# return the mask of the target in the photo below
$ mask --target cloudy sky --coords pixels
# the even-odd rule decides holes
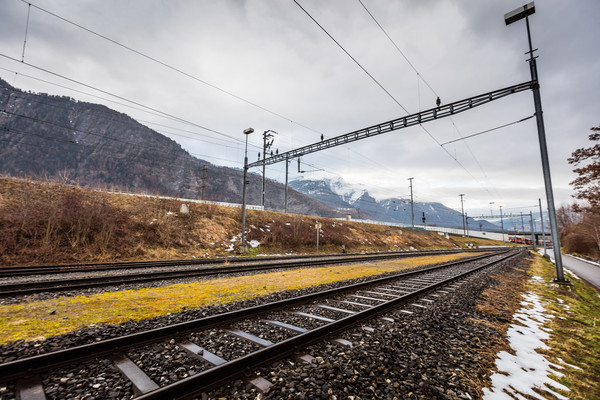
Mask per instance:
[[[21,89],[71,96],[79,100],[102,103],[127,114],[178,142],[193,155],[219,165],[241,168],[244,154],[244,128],[256,129],[249,137],[249,159],[254,162],[262,148],[262,132],[269,130],[277,132],[273,148],[283,152],[320,140],[320,135],[332,137],[433,107],[438,94],[443,102],[451,102],[529,80],[525,21],[505,27],[503,15],[527,2],[523,0],[487,1],[453,0],[239,0],[127,0],[34,0],[31,6],[20,0],[0,0],[0,77]],[[436,201],[460,210],[460,193],[465,194],[465,210],[471,215],[489,214],[492,201],[494,215],[501,204],[506,212],[535,211],[539,197],[546,204],[535,118],[445,146],[439,144],[517,121],[534,114],[532,92],[526,91],[424,126],[409,128],[302,157],[303,178],[341,178],[355,185],[364,185],[377,199],[408,196],[408,179],[412,176],[416,201]],[[572,168],[566,160],[575,149],[588,145],[589,128],[600,125],[600,54],[598,50],[600,1],[537,0],[535,14],[530,18],[534,48],[538,48],[538,68],[556,205],[571,201]],[[284,182],[285,164],[269,165],[266,176]],[[290,179],[299,178],[296,161],[290,167]]]

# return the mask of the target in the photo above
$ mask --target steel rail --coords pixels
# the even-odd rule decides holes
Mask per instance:
[[[44,372],[53,369],[100,357],[173,338],[180,337],[192,332],[205,330],[242,320],[249,317],[281,310],[345,292],[427,272],[476,261],[506,253],[511,250],[505,250],[504,252],[481,255],[453,261],[415,271],[404,272],[364,282],[291,298],[234,311],[224,313],[136,333],[125,336],[74,347],[0,364],[0,381],[5,382]]]
[[[126,284],[147,283],[162,280],[207,276],[219,274],[226,274],[276,269],[286,269],[298,267],[314,266],[353,262],[360,262],[428,255],[451,254],[462,251],[436,251],[432,252],[421,252],[362,254],[349,256],[340,256],[317,259],[312,258],[295,260],[278,260],[271,262],[261,262],[255,265],[241,266],[230,266],[196,269],[149,272],[135,274],[115,275],[58,280],[38,280],[33,282],[13,283],[0,284],[0,297],[7,297],[49,292],[77,290]]]
[[[214,264],[235,264],[256,261],[256,257],[219,257],[221,258],[202,259],[168,260],[122,262],[88,263],[53,265],[23,266],[0,267],[0,277],[10,276],[8,277],[36,274],[50,274],[76,272],[99,271],[161,267]],[[264,261],[294,259],[300,259],[320,257],[322,255],[306,255],[302,256],[261,256],[260,260]]]
[[[206,259],[168,260],[102,263],[88,263],[56,265],[23,266],[5,267],[0,267],[0,277],[11,277],[33,275],[42,275],[62,273],[107,271],[111,270],[134,269],[160,267],[168,267],[179,266],[236,264],[245,263],[262,263],[271,261],[275,262],[284,261],[310,259],[332,256],[332,254],[313,254],[312,255],[290,256],[234,257],[226,257]],[[479,251],[476,249],[440,249],[436,250],[410,251],[398,251],[381,253],[367,253],[368,255],[387,254],[396,254],[408,257],[425,254],[434,254],[442,252],[452,253],[459,252]],[[337,254],[333,254],[335,257],[349,257],[365,254],[359,253],[348,253],[343,255]]]
[[[425,287],[408,294],[400,296],[390,301],[344,318],[285,340],[239,358],[225,363],[187,378],[181,380],[175,383],[137,397],[140,400],[163,399],[191,399],[205,392],[230,382],[236,379],[243,377],[245,373],[270,364],[292,355],[309,346],[320,342],[335,334],[342,332],[361,322],[372,318],[410,300],[476,272],[516,256],[518,252],[511,252],[511,254],[445,280]]]

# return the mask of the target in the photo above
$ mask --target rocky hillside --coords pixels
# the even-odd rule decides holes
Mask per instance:
[[[242,174],[240,170],[216,166],[192,156],[174,141],[139,123],[125,114],[120,113],[101,105],[78,101],[73,98],[23,92],[0,78],[0,173],[17,177],[46,177],[87,187],[116,188],[135,193],[145,193],[192,199],[200,199],[202,180],[203,166],[206,170],[204,196],[209,200],[241,203]],[[338,216],[336,212],[322,203],[290,190],[289,195],[289,211],[297,213],[330,216]],[[282,210],[284,206],[284,185],[269,180],[266,187],[266,208]],[[260,204],[261,177],[251,174],[248,195],[248,204]]]

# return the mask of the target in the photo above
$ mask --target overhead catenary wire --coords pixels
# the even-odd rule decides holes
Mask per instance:
[[[339,47],[382,89],[387,95],[391,98],[408,114],[409,114],[408,110],[397,101],[360,63],[336,40],[313,16],[304,8],[299,4],[297,0],[293,0],[296,5]],[[469,176],[473,179],[489,193],[489,191],[461,162],[446,149],[441,144],[433,135],[430,131],[425,128],[422,124],[418,124],[434,141],[445,152],[456,162],[458,163],[461,168],[467,172]],[[385,33],[385,31],[364,5],[362,2],[361,3],[366,10]],[[418,72],[403,53],[398,49],[399,51],[417,73]],[[386,36],[390,37],[386,32]]]
[[[29,2],[22,0],[24,3],[28,4],[29,8],[32,6],[37,9],[76,27],[110,42],[125,49],[166,67],[179,73],[189,77],[239,99],[249,103],[278,116],[290,121],[290,122],[319,133],[318,131],[296,122],[290,119],[258,105],[220,88],[181,70],[142,52],[134,49],[104,35],[94,31],[59,15]],[[379,82],[375,80],[369,72],[359,63],[336,41],[337,44],[375,81],[400,107],[402,107],[404,111],[408,112]],[[203,129],[215,132],[216,131],[200,126]],[[354,152],[363,158],[367,158],[362,155]],[[317,21],[313,19],[319,26]],[[177,117],[175,120],[179,120]],[[233,139],[239,141],[239,140],[232,138]],[[336,40],[332,37],[334,41]]]
[[[111,43],[138,55],[180,74],[196,81],[223,93],[280,118],[293,123],[317,134],[324,134],[321,132],[274,111],[242,97],[191,74],[158,59],[108,37],[84,26],[52,12],[25,0],[20,0],[23,2],[39,10],[63,21]]]
[[[525,117],[519,120],[515,121],[492,128],[473,134],[466,136],[461,137],[461,138],[449,141],[446,142],[441,144],[443,146],[452,143],[464,140],[487,133],[506,127],[520,123],[535,117],[535,115],[530,115],[532,116]]]
[[[364,66],[360,63],[321,25],[306,9],[299,4],[297,0],[293,0],[296,5],[336,44],[355,64],[359,66],[368,77],[379,87],[399,106],[408,114],[410,114],[408,110],[376,79],[373,75],[368,72]]]
[[[27,74],[19,73],[19,75],[51,85],[59,87],[78,93],[105,101],[118,104],[127,107],[146,113],[173,121],[179,122],[179,120],[167,117],[161,114],[120,102],[62,85],[32,76]],[[192,134],[198,136],[204,137],[223,142],[241,145],[243,143],[238,140],[234,141],[215,136],[211,136],[198,132],[187,130],[137,118],[135,120],[139,122],[171,129]],[[72,103],[73,99],[64,99],[63,97],[49,96],[52,100],[52,103],[42,101],[38,99],[29,98],[27,100],[57,108],[68,109],[65,107],[61,107],[54,103],[59,102],[67,104]],[[155,131],[169,135],[181,137],[188,139],[201,141],[204,143],[208,143],[229,148],[227,145],[210,141],[199,137],[195,137],[172,132],[165,131],[160,129],[155,129]],[[116,112],[108,108],[106,109],[96,109],[95,111],[111,116]],[[25,98],[24,96],[27,95],[20,90],[11,91],[11,96]],[[121,119],[108,118],[111,120],[120,123],[124,123]],[[13,73],[18,72],[0,67],[0,70],[4,70]],[[262,147],[250,143],[249,146],[259,149]],[[90,103],[95,106],[96,104]]]
[[[375,162],[371,160],[371,162],[375,163]],[[428,131],[427,133],[431,135]],[[436,141],[439,145],[440,143]],[[353,151],[351,149],[348,150]],[[32,5],[29,3],[27,3],[31,5],[30,6]],[[423,82],[427,83],[426,81]],[[426,85],[430,86],[428,84]],[[294,121],[289,121],[292,122]],[[259,146],[254,146],[257,147]],[[361,0],[359,0],[359,1],[360,1]],[[362,2],[361,3],[362,5]],[[407,61],[408,61],[408,60],[407,59]],[[417,73],[418,75],[418,72]],[[430,89],[431,89],[431,88],[430,87]],[[435,141],[435,138],[434,139]],[[360,154],[359,153],[359,155],[360,155]],[[454,158],[455,158],[455,157],[454,156]],[[464,167],[463,166],[463,168],[464,168]]]
[[[417,75],[418,103],[420,112],[421,105],[420,90],[420,85],[419,81],[422,80],[426,85],[439,100],[439,95],[423,77],[414,65],[378,21],[370,10],[365,5],[362,0],[357,0],[384,34]],[[452,154],[446,151],[468,174],[489,193],[491,194],[485,185],[481,183],[457,160],[456,156],[452,156]],[[465,144],[469,152],[479,167],[486,179],[487,179],[487,175],[473,152],[468,144]],[[462,136],[452,117],[450,117],[450,121],[460,136]],[[421,125],[421,126],[438,145],[442,146],[433,136],[432,134]]]
[[[233,144],[241,145],[241,143],[213,136],[209,136],[201,133],[161,124],[155,122],[138,119],[134,120],[131,120],[152,125],[156,125],[162,128],[166,128],[188,133],[201,137],[190,136],[163,130],[159,128],[151,130],[156,132],[172,136],[182,137],[187,139],[200,141],[203,143],[207,143],[228,148],[233,148],[230,146],[225,145],[227,144],[213,142],[212,140],[216,140]],[[55,104],[57,101],[67,105],[72,104],[72,100],[70,100],[59,98],[52,98],[52,103],[39,100],[21,92],[15,92],[11,92],[10,97],[26,99],[29,102],[33,102],[47,106],[64,110],[69,110],[68,107]],[[109,117],[102,117],[106,120],[115,122],[121,124],[128,124],[128,122],[121,119],[117,119]],[[104,110],[100,109],[95,109],[94,112],[103,113],[109,115],[109,116],[114,115],[115,111],[108,109]],[[112,139],[112,138],[104,135],[96,134],[94,135]],[[15,114],[17,116],[21,116],[27,118],[27,116]],[[73,129],[75,128],[67,127],[63,127],[66,129]],[[80,129],[76,129],[75,130],[83,132]],[[204,139],[204,137],[208,138],[211,140]],[[46,121],[38,121],[41,122],[48,122]],[[93,133],[87,132],[89,134]]]
[[[26,62],[21,62],[21,64],[26,65],[30,67],[63,79],[97,91],[102,93],[136,105],[153,111],[165,116],[169,117],[177,121],[206,130],[243,143],[243,140],[195,123],[188,121],[184,119],[143,104],[112,93],[89,84],[87,84],[66,76]],[[0,53],[0,57],[2,57],[19,63],[20,61],[10,56]]]
[[[432,92],[435,95],[439,97],[437,93],[419,72],[413,64],[408,58],[378,21],[371,12],[365,5],[362,0],[358,0],[361,5],[370,16],[384,34],[389,40],[396,49],[402,56],[417,75],[418,79],[420,78]]]

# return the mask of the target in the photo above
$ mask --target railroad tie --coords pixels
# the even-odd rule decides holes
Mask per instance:
[[[42,385],[40,376],[38,375],[27,377],[28,378],[19,379],[16,383],[15,392],[16,390],[16,400],[46,400],[44,389]]]
[[[215,366],[223,364],[228,361],[191,342],[181,339],[175,342],[189,354],[194,357]],[[255,387],[258,391],[262,393],[268,390],[272,385],[267,379],[255,374],[243,378],[246,383]]]
[[[132,361],[128,357],[121,353],[110,356],[109,358],[125,377],[130,380],[137,395],[148,393],[159,388],[159,386],[143,371]]]

